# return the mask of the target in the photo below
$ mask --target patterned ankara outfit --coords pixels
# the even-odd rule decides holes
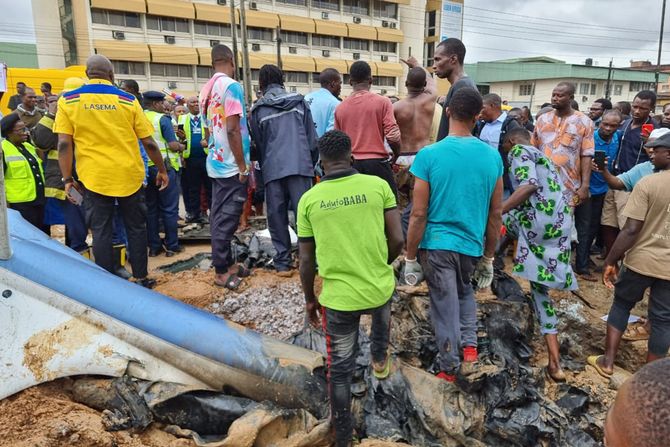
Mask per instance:
[[[531,146],[516,145],[508,155],[514,190],[526,185],[534,185],[539,187],[526,202],[506,214],[504,221],[508,231],[519,236],[513,271],[517,275],[530,281],[532,294],[537,313],[540,320],[542,334],[556,334],[557,319],[552,302],[548,295],[548,289],[576,290],[577,286],[570,262],[571,258],[570,233],[572,224],[572,215],[565,196],[565,188],[553,163],[537,149]]]

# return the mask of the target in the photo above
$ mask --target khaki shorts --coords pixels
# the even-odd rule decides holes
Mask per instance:
[[[627,219],[623,214],[627,202],[631,192],[610,189],[606,194],[604,201],[601,218],[601,225],[622,229]]]

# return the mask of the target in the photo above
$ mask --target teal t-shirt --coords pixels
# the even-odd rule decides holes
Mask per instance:
[[[447,250],[471,256],[481,256],[483,252],[483,242],[491,199],[496,183],[503,173],[502,159],[497,151],[475,137],[462,137],[450,136],[421,150],[417,155],[409,172],[430,184],[430,195],[426,229],[419,248],[434,250]]]
[[[324,280],[318,303],[327,308],[340,311],[357,311],[379,307],[388,301],[395,289],[395,279],[392,266],[387,263],[388,255],[384,215],[385,211],[396,207],[395,197],[387,182],[377,177],[359,174],[354,169],[324,177],[322,181],[303,195],[298,206],[298,235],[301,240],[308,238],[315,241],[319,274]]]

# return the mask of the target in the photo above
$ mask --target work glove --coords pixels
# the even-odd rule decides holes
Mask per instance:
[[[493,266],[494,258],[489,258],[483,255],[478,262],[472,277],[477,286],[478,289],[484,289],[490,287],[494,276],[494,271]]]
[[[403,275],[404,280],[407,285],[416,286],[422,281],[424,277],[422,269],[419,263],[416,258],[412,260],[405,258],[405,265]]]

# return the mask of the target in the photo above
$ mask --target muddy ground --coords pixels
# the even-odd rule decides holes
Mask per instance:
[[[63,379],[26,390],[0,402],[0,446],[33,447],[75,446],[108,447],[183,447],[196,445],[193,441],[176,437],[161,430],[160,424],[154,424],[141,434],[129,431],[109,432],[104,429],[100,412],[73,401],[71,389],[72,380]],[[210,246],[202,244],[188,244],[185,252],[173,258],[150,258],[150,267],[158,282],[157,291],[275,337],[285,338],[303,328],[302,299],[299,278],[295,272],[292,277],[281,278],[268,271],[256,270],[252,276],[246,279],[237,292],[231,292],[212,285],[213,272],[198,269],[174,273],[162,273],[157,268],[208,250]],[[604,344],[605,324],[600,318],[609,310],[612,293],[601,284],[580,281],[580,294],[593,308],[588,307],[582,300],[568,293],[554,293],[562,324],[560,337],[564,355],[570,360],[566,370],[569,384],[589,391],[594,410],[592,416],[600,425],[604,421],[605,410],[612,402],[616,392],[608,381],[600,377],[592,368],[584,366],[586,355],[601,353]],[[636,342],[624,342],[617,363],[630,373],[635,371],[643,364],[646,341]],[[536,332],[534,348],[533,366],[545,366],[547,361],[540,335]],[[551,399],[557,398],[558,386],[548,381],[544,392]],[[362,445],[370,447],[398,446],[406,445],[367,440]],[[491,299],[491,294],[483,293],[477,297],[481,300]],[[634,312],[638,315],[645,315],[646,309],[641,307]],[[527,291],[529,285],[522,282],[522,287]],[[628,375],[622,371],[621,379]]]

